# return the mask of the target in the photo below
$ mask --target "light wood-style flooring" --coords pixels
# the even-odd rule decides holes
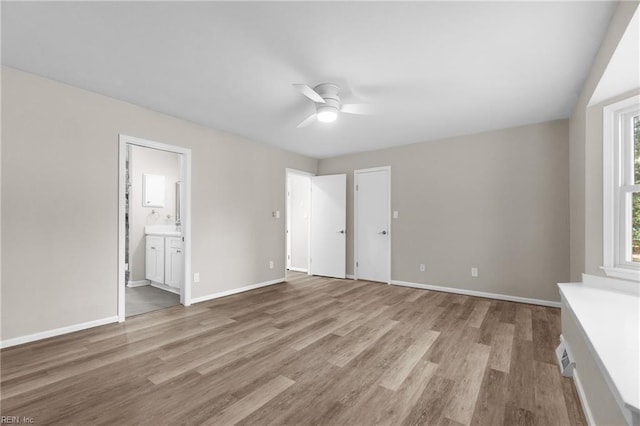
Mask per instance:
[[[1,415],[32,417],[37,424],[83,425],[110,424],[309,425],[437,424],[446,425],[585,425],[573,383],[560,375],[553,352],[560,335],[560,313],[557,309],[359,281],[339,280],[290,273],[288,282],[191,306],[178,306],[137,316],[124,322],[1,350]]]

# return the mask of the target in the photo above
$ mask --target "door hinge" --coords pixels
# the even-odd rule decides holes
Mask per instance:
[[[356,185],[356,191],[360,190],[359,189],[359,185]]]
[[[359,263],[360,262],[356,261],[356,267],[359,267]]]
[[[309,263],[312,263],[312,258],[309,258]]]

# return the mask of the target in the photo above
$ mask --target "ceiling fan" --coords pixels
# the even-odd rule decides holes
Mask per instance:
[[[353,114],[358,114],[362,115],[373,114],[371,106],[367,104],[341,104],[339,94],[340,89],[337,85],[329,83],[323,83],[316,86],[312,89],[310,86],[303,84],[292,84],[298,91],[315,103],[316,111],[301,122],[296,126],[299,128],[307,126],[316,120],[326,123],[336,121],[339,112]]]

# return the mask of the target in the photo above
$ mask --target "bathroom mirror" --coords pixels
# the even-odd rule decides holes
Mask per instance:
[[[165,199],[165,177],[160,175],[143,174],[143,207],[164,207]]]

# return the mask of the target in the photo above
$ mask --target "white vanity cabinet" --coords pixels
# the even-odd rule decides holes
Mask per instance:
[[[165,238],[160,236],[147,236],[146,239],[145,268],[145,278],[153,282],[164,283],[165,273]]]
[[[165,284],[175,288],[180,288],[184,274],[184,256],[182,244],[182,237],[165,237],[165,253],[164,272]]]
[[[145,278],[151,281],[154,286],[167,290],[178,293],[181,287],[184,274],[184,254],[182,236],[175,236],[146,235],[146,249]]]

